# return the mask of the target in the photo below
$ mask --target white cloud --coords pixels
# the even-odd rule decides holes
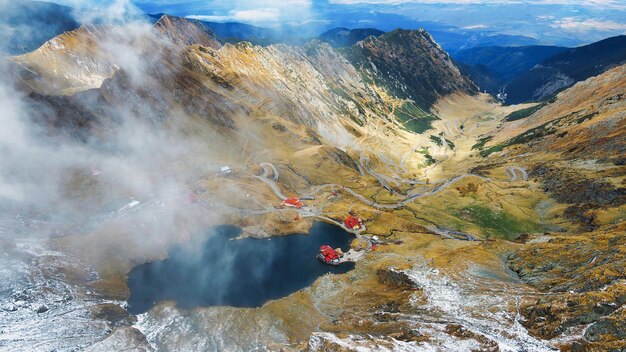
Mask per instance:
[[[290,21],[302,21],[311,19],[311,13],[310,8],[312,4],[312,0],[268,0],[260,2],[256,0],[233,0],[229,2],[221,2],[216,6],[211,6],[211,0],[185,17],[201,20],[219,22],[226,22],[231,21],[273,26]]]
[[[554,4],[567,5],[594,6],[610,6],[620,8],[626,8],[626,6],[622,0],[589,0],[585,1],[573,0],[329,0],[330,3],[335,4],[380,4],[385,5],[408,4],[514,4],[516,3],[542,5]]]
[[[232,10],[226,15],[193,15],[187,16],[188,18],[206,21],[221,22],[226,22],[230,21],[252,23],[269,23],[276,22],[280,19],[281,11],[275,8],[262,8],[264,9],[240,10]]]
[[[591,19],[579,19],[571,17],[568,17],[555,21],[550,26],[554,28],[560,28],[569,31],[579,32],[594,31],[624,31],[626,34],[626,23],[619,23],[607,20]]]
[[[476,25],[472,25],[461,27],[464,29],[485,29],[490,27],[484,24],[478,24]]]
[[[135,6],[132,0],[102,0],[98,1],[94,0],[63,0],[54,2],[73,7],[73,16],[81,23],[103,23],[120,25],[134,21],[142,16],[142,12]]]

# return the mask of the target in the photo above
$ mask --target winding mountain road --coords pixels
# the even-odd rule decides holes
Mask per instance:
[[[435,195],[439,193],[455,183],[465,178],[472,177],[479,178],[487,182],[491,182],[489,178],[479,175],[470,173],[454,177],[438,185],[428,192],[418,193],[412,194],[395,203],[380,203],[369,199],[348,187],[337,184],[325,184],[313,187],[310,191],[299,198],[304,199],[314,199],[317,194],[328,189],[340,189],[356,198],[362,203],[373,207],[377,209],[388,209],[392,210],[401,208],[417,199]],[[287,198],[282,192],[276,182],[279,177],[278,171],[274,165],[269,163],[263,163],[259,164],[263,169],[263,174],[254,177],[260,180],[269,186],[277,197],[283,200]],[[463,233],[458,231],[444,229],[437,227],[428,227],[432,232],[445,238],[472,241],[479,240],[470,234]],[[347,228],[344,224],[311,209],[306,208],[301,210],[302,217],[314,217],[334,224],[349,232],[359,235],[364,229],[355,230]],[[272,173],[272,178],[267,177]],[[258,212],[265,212],[262,209]]]
[[[522,180],[527,181],[528,179],[528,175],[527,171],[523,168],[518,166],[512,166],[507,168],[506,167],[506,172],[509,177],[510,177],[510,181],[514,181],[518,180],[518,171],[520,176],[521,175]]]

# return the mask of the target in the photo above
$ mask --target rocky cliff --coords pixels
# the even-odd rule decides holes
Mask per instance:
[[[459,91],[471,94],[478,90],[468,78],[463,76],[447,54],[434,40],[430,34],[423,30],[396,30],[377,37],[370,37],[356,44],[352,47],[344,50],[346,56],[364,76],[364,78],[385,88],[397,97],[414,100],[420,108],[427,110],[435,103],[438,98]]]

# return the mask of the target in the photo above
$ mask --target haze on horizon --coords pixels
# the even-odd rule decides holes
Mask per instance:
[[[264,1],[244,0],[225,1],[217,0],[204,1],[193,0],[109,0],[110,4],[131,2],[144,13],[163,13],[214,22],[238,22],[277,29],[297,29],[300,34],[313,36],[334,27],[363,28],[375,28],[386,31],[398,28],[412,29],[422,27],[430,31],[474,32],[478,35],[488,35],[501,34],[534,38],[538,44],[572,46],[586,44],[616,35],[626,34],[626,0],[596,0],[583,2],[571,0],[519,0],[513,1],[497,0],[493,1],[483,0],[268,0]],[[83,0],[60,0],[54,2],[72,6],[93,7],[93,1]]]

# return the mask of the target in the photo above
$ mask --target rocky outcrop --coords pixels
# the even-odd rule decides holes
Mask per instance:
[[[100,48],[107,39],[114,36],[111,26],[101,26],[84,25],[79,28],[62,34],[48,41],[36,50],[30,53],[14,57],[13,61],[22,66],[34,75],[22,77],[26,84],[38,92],[44,94],[69,94],[88,89],[99,87],[105,79],[111,77],[118,67],[112,54],[104,51]]]
[[[394,268],[387,268],[385,269],[380,269],[376,272],[379,282],[386,285],[408,289],[415,289],[416,287],[415,283],[411,279],[405,272],[398,270]]]
[[[211,31],[198,22],[177,17],[164,15],[151,27],[147,24],[133,25],[129,27],[84,25],[75,30],[64,33],[48,41],[35,51],[19,56],[12,57],[13,61],[27,69],[32,75],[22,75],[21,78],[38,93],[50,95],[69,95],[89,89],[99,88],[106,79],[111,78],[118,69],[129,69],[135,59],[152,57],[148,62],[155,61],[155,53],[158,57],[160,51],[173,52],[192,44],[198,44],[217,49],[221,46]]]
[[[439,97],[458,92],[472,94],[477,92],[477,88],[467,77],[463,76],[447,54],[433,39],[425,30],[395,30],[377,37],[370,37],[357,43],[350,48],[342,49],[344,54],[355,66],[365,78],[385,88],[395,96],[413,100],[422,109],[429,110]]]
[[[171,40],[175,44],[182,46],[197,44],[217,49],[222,46],[221,45],[211,30],[204,26],[201,22],[174,16],[167,15],[163,15],[154,25],[155,30]]]
[[[522,308],[522,314],[526,319],[524,323],[532,333],[545,338],[552,338],[562,333],[568,328],[586,324],[592,324],[585,335],[593,336],[592,342],[599,344],[611,344],[616,340],[624,340],[623,332],[619,333],[620,326],[612,316],[622,309],[626,301],[626,247],[623,240],[626,225],[622,224],[599,231],[573,236],[557,236],[546,242],[529,244],[509,258],[508,264],[525,282],[551,293]]]

